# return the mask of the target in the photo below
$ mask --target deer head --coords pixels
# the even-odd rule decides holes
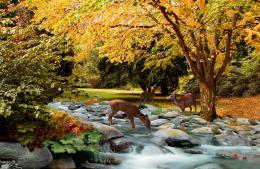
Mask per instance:
[[[172,93],[167,97],[165,98],[171,100],[175,100],[176,98],[176,92],[175,91]]]

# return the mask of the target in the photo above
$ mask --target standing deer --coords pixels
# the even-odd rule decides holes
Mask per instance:
[[[186,107],[189,107],[190,109],[190,113],[192,110],[192,104],[195,108],[195,113],[196,111],[196,95],[192,94],[193,93],[188,93],[183,96],[179,99],[176,98],[176,95],[175,90],[171,95],[167,97],[167,99],[172,100],[182,111],[183,112],[184,112]]]
[[[139,118],[144,125],[148,130],[150,133],[151,128],[150,123],[151,125],[150,119],[149,121],[148,115],[145,115],[141,113],[137,107],[137,106],[134,105],[129,103],[129,102],[121,100],[111,100],[109,103],[109,104],[111,108],[111,112],[108,119],[109,125],[112,125],[112,118],[118,111],[122,111],[126,113],[128,119],[130,120],[132,128],[135,129],[134,117]]]
[[[142,101],[146,102],[144,101],[153,101],[155,94],[156,87],[153,87],[151,91],[149,92],[150,91],[145,91],[140,94],[140,103]]]

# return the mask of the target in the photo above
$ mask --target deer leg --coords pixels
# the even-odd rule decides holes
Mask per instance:
[[[196,102],[194,105],[195,111],[196,113]]]
[[[112,109],[111,110],[111,111],[109,115],[108,120],[109,125],[112,125],[112,117],[118,112]]]
[[[108,124],[111,125],[112,125],[112,115],[113,117],[112,113],[110,113],[108,119]]]
[[[190,112],[192,112],[192,106],[188,107],[190,108]]]
[[[131,125],[132,129],[135,129],[134,117],[129,117],[129,118]]]

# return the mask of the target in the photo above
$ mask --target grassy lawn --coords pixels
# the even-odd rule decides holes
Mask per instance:
[[[217,100],[217,112],[219,116],[229,115],[233,117],[243,117],[251,119],[256,119],[260,120],[260,95],[252,97],[230,98],[221,98]],[[77,89],[80,91],[84,93],[88,93],[89,97],[89,98],[84,97],[80,96],[74,97],[70,95],[65,97],[59,98],[56,99],[60,100],[64,100],[85,101],[94,100],[95,103],[95,100],[96,96],[101,96],[102,100],[106,100],[119,99],[126,100],[135,104],[140,104],[139,98],[140,96],[141,91],[120,90],[118,89],[98,89],[86,88],[82,89]],[[146,102],[146,103],[163,108],[176,108],[176,105],[171,101],[167,100],[165,96],[161,96],[157,94],[153,102]],[[200,110],[199,104],[199,100],[197,100],[197,112],[201,111]],[[189,108],[187,108],[186,111],[189,111]]]

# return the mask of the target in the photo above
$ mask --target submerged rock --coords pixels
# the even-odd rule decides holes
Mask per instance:
[[[200,150],[192,149],[188,149],[184,150],[185,153],[192,154],[202,154],[204,153]]]
[[[22,145],[18,143],[14,143],[0,142],[0,156],[1,158],[12,159],[16,161],[20,167],[28,169],[38,169],[46,166],[50,163],[52,162],[53,158],[51,152],[46,148],[35,149],[35,150],[31,152],[28,150],[29,149],[22,146]]]
[[[76,167],[74,160],[72,158],[68,157],[69,158],[65,158],[55,159],[48,167],[48,169],[75,169]]]
[[[208,163],[210,164],[206,164],[195,168],[196,169],[224,169],[222,167],[217,164],[213,163]]]
[[[185,140],[176,138],[168,137],[170,138],[166,138],[166,140],[165,140],[168,146],[175,147],[191,147],[200,146],[200,144],[199,143],[194,141],[193,139],[189,139]]]
[[[134,143],[123,138],[117,138],[119,139],[114,139],[110,141],[110,148],[113,152],[118,153],[128,153],[132,151],[133,151],[133,145]]]
[[[81,164],[81,167],[84,169],[112,169],[112,166],[108,165],[107,165],[96,163],[83,162],[85,163]]]
[[[121,159],[118,155],[111,153],[95,153],[94,156],[88,159],[88,162],[95,163],[103,164],[112,165],[116,165],[120,164],[122,160]]]

